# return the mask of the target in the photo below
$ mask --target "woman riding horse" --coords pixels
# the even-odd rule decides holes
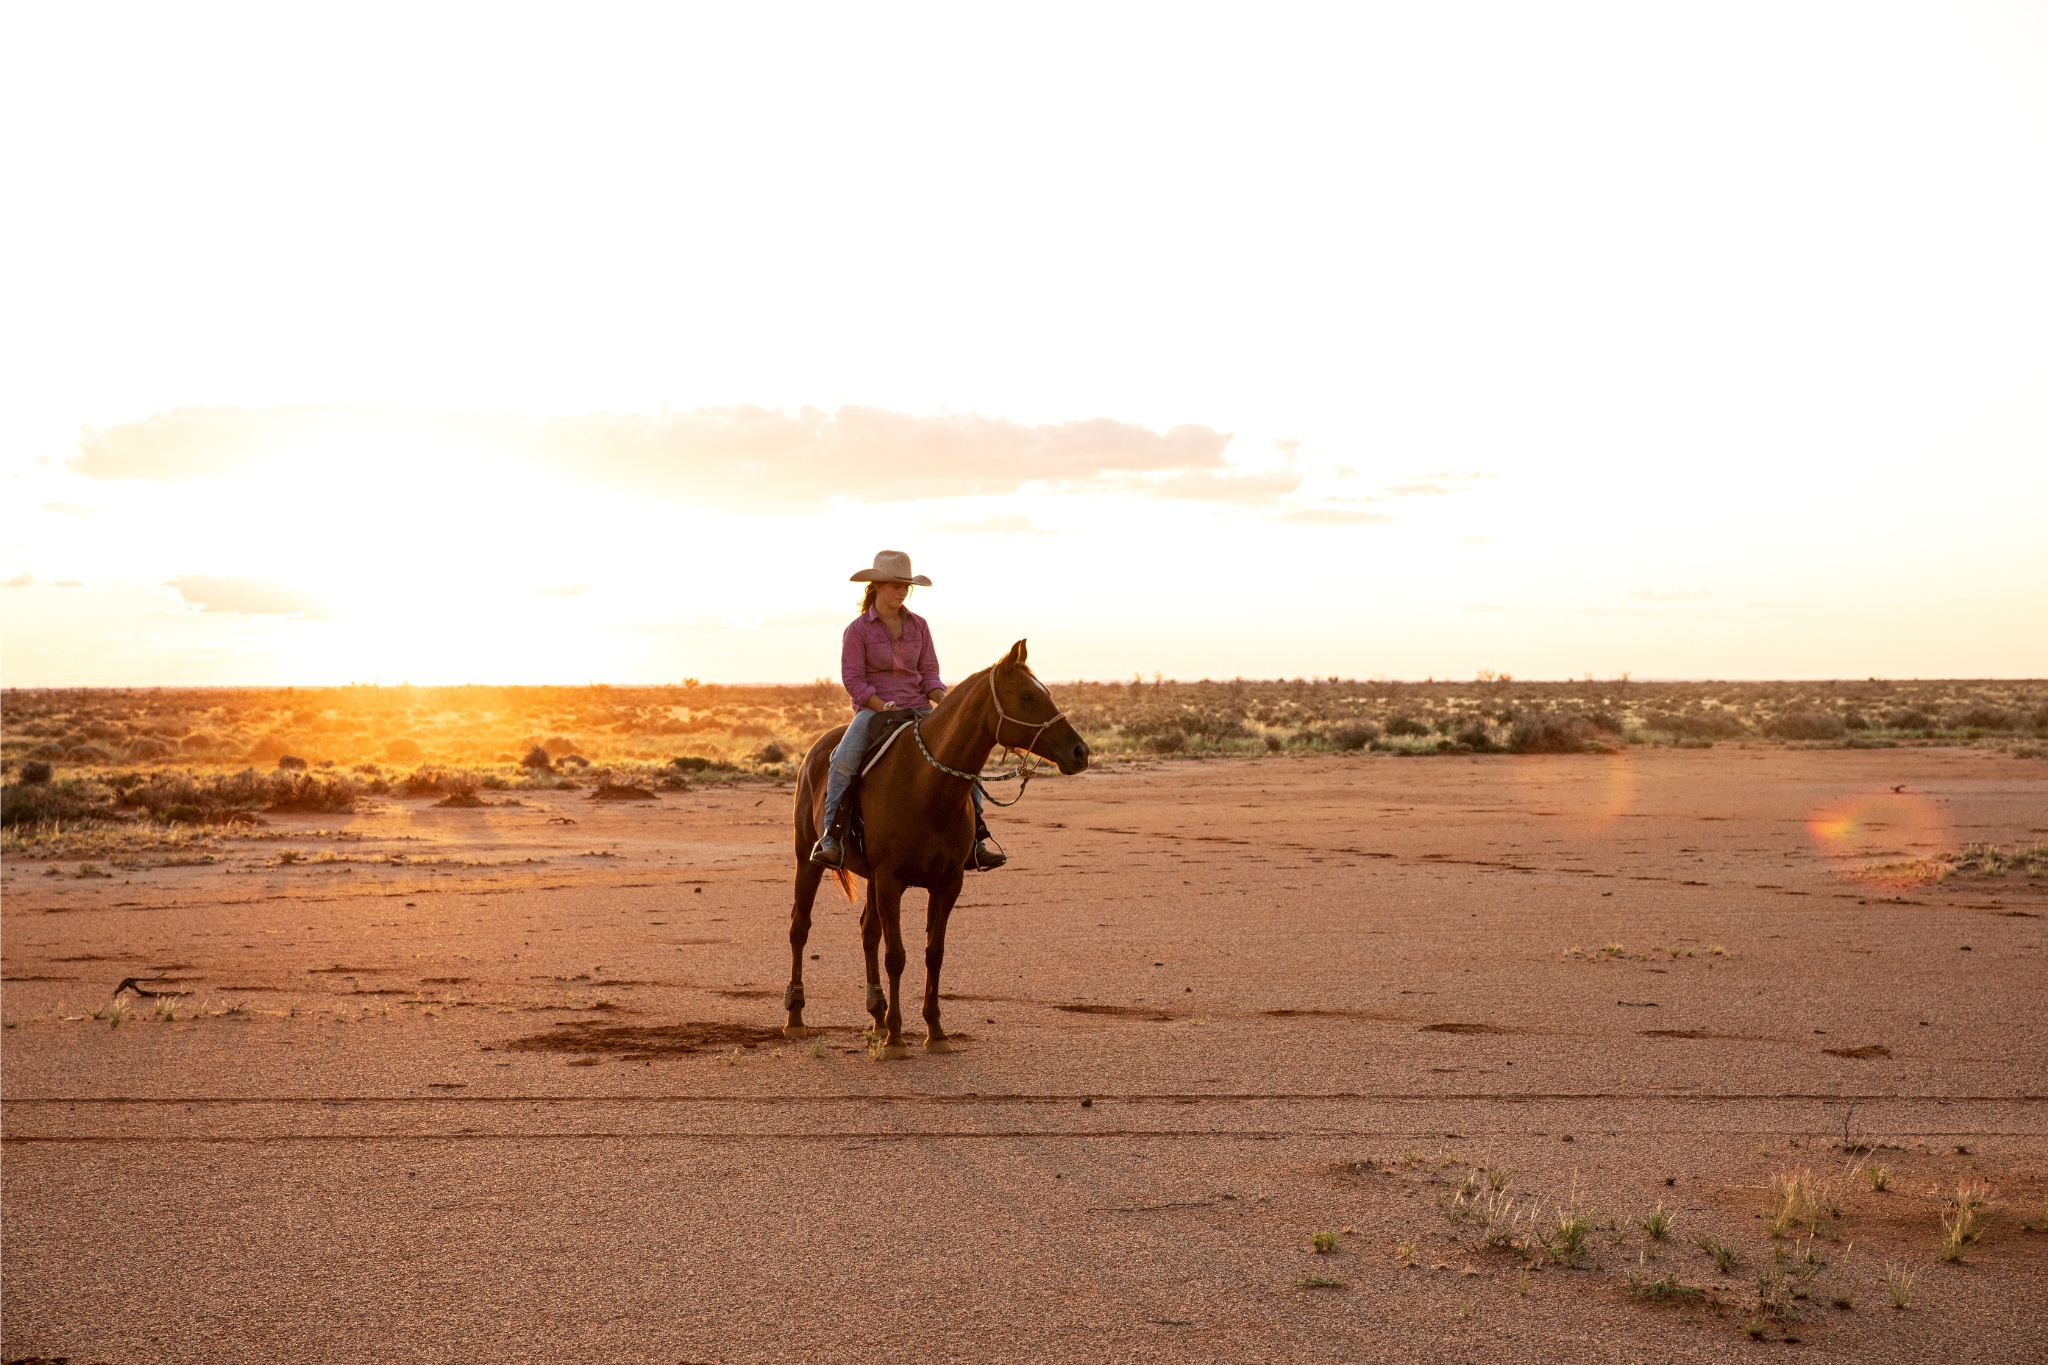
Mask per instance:
[[[863,767],[872,742],[876,716],[906,709],[926,716],[946,695],[927,621],[904,606],[913,586],[931,586],[930,578],[913,573],[910,557],[905,552],[884,550],[875,556],[872,567],[852,574],[849,581],[866,583],[860,615],[846,627],[842,639],[841,677],[856,713],[831,758],[820,834],[809,860],[822,867],[839,868],[845,866],[848,819],[846,795]],[[975,842],[967,867],[986,870],[1003,865],[1007,856],[991,843],[982,814],[982,794],[978,785],[971,789],[975,815]]]

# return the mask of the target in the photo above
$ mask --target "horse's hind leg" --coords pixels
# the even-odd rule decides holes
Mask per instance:
[[[926,977],[923,1016],[927,1026],[925,1049],[931,1053],[951,1052],[951,1045],[940,1023],[940,976],[944,957],[946,933],[951,911],[961,890],[961,876],[956,872],[950,885],[934,889],[930,894],[927,918],[927,941],[925,953]]]
[[[886,1025],[887,997],[880,984],[878,950],[882,937],[882,930],[876,880],[870,878],[860,921],[861,925],[867,985],[865,1007],[873,1022],[871,1036],[878,1046]]]
[[[813,905],[825,870],[813,864],[805,857],[799,857],[789,935],[791,951],[791,973],[785,993],[786,1023],[783,1031],[787,1038],[801,1038],[808,1035],[802,1018],[805,1000],[803,984],[804,953],[811,927]]]

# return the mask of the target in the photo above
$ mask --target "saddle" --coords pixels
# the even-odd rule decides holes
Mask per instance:
[[[917,718],[919,714],[909,709],[877,713],[869,729],[870,745],[857,776],[849,787],[841,809],[841,819],[845,826],[845,837],[850,847],[865,852],[864,824],[859,797],[860,785],[865,776]]]

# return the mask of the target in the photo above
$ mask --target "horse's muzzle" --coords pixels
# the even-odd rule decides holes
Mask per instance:
[[[1077,734],[1069,743],[1057,747],[1051,756],[1062,775],[1072,775],[1085,769],[1089,764],[1090,750],[1085,742]]]

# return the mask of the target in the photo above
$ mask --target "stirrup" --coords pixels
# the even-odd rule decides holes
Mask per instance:
[[[844,837],[835,842],[828,843],[829,835],[820,837],[809,854],[808,860],[811,864],[830,869],[843,869],[845,864],[846,847]]]
[[[977,839],[967,858],[966,865],[967,870],[992,870],[1003,866],[1007,861],[1007,854],[991,834]]]

